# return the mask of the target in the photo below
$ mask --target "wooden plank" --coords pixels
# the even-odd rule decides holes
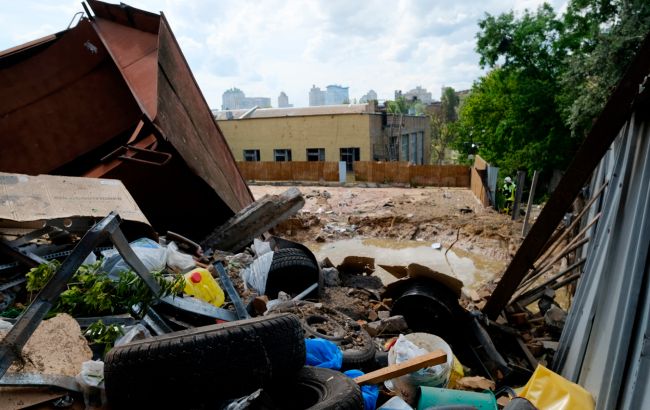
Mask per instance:
[[[391,379],[411,373],[420,369],[441,364],[446,363],[447,359],[446,353],[442,350],[437,350],[426,354],[406,361],[401,363],[392,365],[366,374],[358,377],[354,379],[356,383],[360,385],[371,384],[377,384],[385,381]]]
[[[300,192],[297,188],[292,188],[279,195],[267,195],[249,205],[237,213],[224,224],[213,231],[201,244],[203,249],[216,249],[233,252],[240,250],[252,242],[254,238],[259,236],[296,213],[300,209],[304,206],[305,201]]]
[[[636,57],[605,106],[563,177],[518,250],[483,310],[489,318],[495,320],[508,302],[531,266],[539,255],[558,224],[614,140],[630,117],[634,109],[634,103],[639,91],[639,87],[650,70],[650,32],[640,47]]]

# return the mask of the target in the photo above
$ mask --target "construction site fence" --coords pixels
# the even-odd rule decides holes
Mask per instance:
[[[353,165],[353,171],[347,171],[354,174],[354,180],[360,182],[408,184],[414,186],[464,187],[470,188],[470,168],[462,165],[414,165],[403,162],[386,162],[356,161]],[[293,161],[289,162],[237,162],[244,179],[251,181],[339,181],[339,164],[335,162],[310,162]]]
[[[245,180],[265,181],[339,181],[338,162],[306,161],[290,161],[288,162],[238,162],[238,166]]]
[[[354,175],[356,181],[360,181],[380,183],[392,183],[409,184],[413,186],[465,187],[470,187],[470,171],[469,167],[460,165],[414,165],[403,162],[381,162],[359,161],[354,163]]]
[[[487,208],[490,204],[489,193],[486,184],[486,177],[487,169],[489,164],[477,154],[474,159],[474,164],[471,168],[471,176],[470,189],[478,200]]]

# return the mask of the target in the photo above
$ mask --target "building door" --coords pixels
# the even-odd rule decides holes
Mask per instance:
[[[417,136],[417,149],[418,153],[417,158],[417,164],[421,165],[424,164],[423,157],[424,153],[423,136],[423,132],[419,132]]]
[[[410,140],[410,154],[409,159],[413,164],[417,164],[417,134],[415,133],[411,133]]]
[[[340,160],[346,162],[346,167],[348,171],[353,171],[353,165],[354,161],[360,161],[360,148],[354,147],[348,148],[340,148]]]

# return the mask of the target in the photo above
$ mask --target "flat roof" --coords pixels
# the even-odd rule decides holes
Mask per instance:
[[[267,118],[284,117],[303,116],[355,114],[374,113],[374,109],[372,105],[368,104],[350,104],[346,105],[332,105],[301,107],[275,108],[257,108],[244,118]],[[253,109],[239,109],[237,110],[213,110],[212,112],[217,120],[229,120],[229,113],[231,113],[231,119],[238,119]]]

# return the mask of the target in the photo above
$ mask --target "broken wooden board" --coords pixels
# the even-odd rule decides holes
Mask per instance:
[[[224,224],[216,228],[201,244],[203,249],[217,249],[223,251],[234,252],[242,249],[252,242],[254,238],[258,237],[280,223],[292,216],[305,205],[304,197],[297,188],[291,188],[279,195],[267,195],[249,205],[237,213]]]
[[[447,354],[442,350],[437,350],[414,358],[401,363],[392,365],[366,374],[358,377],[354,379],[358,385],[373,384],[381,383],[387,380],[402,376],[427,367],[443,364],[447,362]]]

